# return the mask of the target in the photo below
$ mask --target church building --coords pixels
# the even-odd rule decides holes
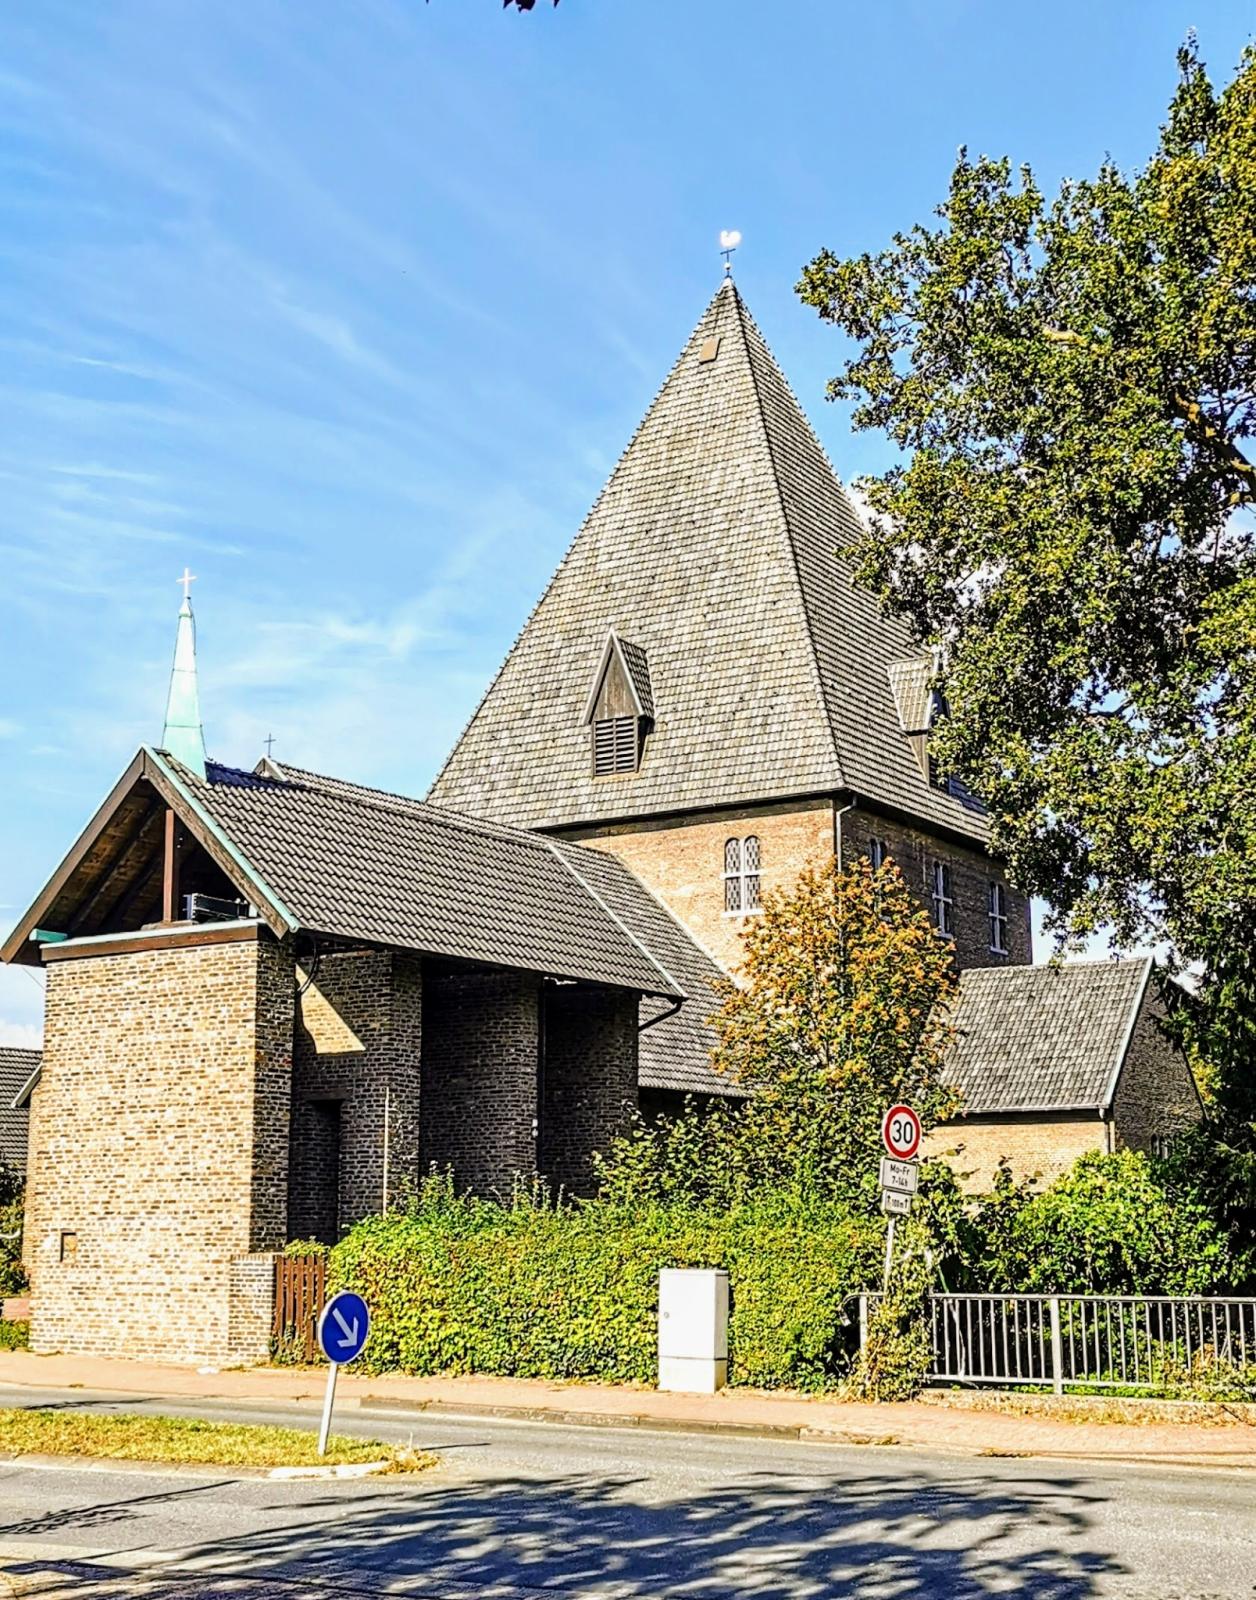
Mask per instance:
[[[940,708],[930,661],[854,580],[855,512],[730,277],[712,301],[423,802],[265,759],[248,771],[206,759],[197,696],[192,612],[185,594],[163,742],[140,750],[0,953],[48,972],[44,1056],[21,1092],[30,1114],[26,1255],[33,1285],[32,1347],[201,1360],[260,1360],[267,1350],[273,1254],[294,1238],[334,1239],[435,1167],[485,1194],[540,1173],[569,1194],[592,1191],[596,1156],[633,1115],[674,1112],[686,1097],[741,1094],[709,1065],[716,986],[737,974],[741,934],[765,894],[831,858],[894,859],[953,949],[961,980],[953,1070],[966,1117],[933,1139],[985,1182],[1000,1156],[1049,1176],[1086,1148],[1150,1147],[1200,1114],[1191,1074],[1155,1024],[1162,1005],[1146,961],[1032,969],[1029,906],[991,850],[983,807],[931,760],[930,727]]]

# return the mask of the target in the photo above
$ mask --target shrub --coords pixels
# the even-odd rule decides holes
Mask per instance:
[[[363,1221],[331,1253],[330,1286],[358,1290],[372,1307],[372,1333],[362,1362],[372,1371],[495,1373],[504,1376],[648,1383],[656,1376],[657,1276],[662,1267],[726,1267],[731,1278],[730,1382],[818,1389],[834,1383],[843,1371],[848,1333],[842,1303],[865,1282],[879,1251],[879,1231],[830,1206],[803,1212],[766,1203],[721,1213],[659,1206],[630,1208],[596,1201],[557,1210],[531,1191],[521,1191],[505,1204],[457,1196],[445,1179],[427,1179],[409,1210]]]
[[[888,1289],[869,1315],[864,1346],[856,1362],[846,1391],[854,1398],[882,1402],[904,1401],[915,1398],[924,1386],[931,1362],[932,1350],[927,1304],[933,1276],[929,1262],[930,1240],[928,1230],[914,1220],[900,1229],[901,1247],[895,1258]]]
[[[23,1224],[23,1202],[24,1186],[22,1174],[11,1164],[0,1158],[0,1298],[20,1294],[26,1289],[28,1282],[21,1260],[21,1240]]]
[[[979,1202],[972,1222],[969,1266],[978,1287],[1023,1292],[1202,1294],[1226,1282],[1230,1262],[1226,1238],[1203,1203],[1170,1187],[1163,1166],[1141,1153],[1126,1150],[1112,1154],[1087,1153],[1045,1190],[1035,1193],[1001,1167],[992,1193]]]
[[[0,1321],[0,1350],[28,1349],[29,1345],[29,1321]]]

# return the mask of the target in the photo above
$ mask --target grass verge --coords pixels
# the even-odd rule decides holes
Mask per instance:
[[[384,1461],[390,1471],[419,1471],[435,1463],[427,1453],[332,1434],[325,1456],[317,1455],[317,1438],[313,1432],[283,1427],[214,1422],[198,1419],[44,1409],[0,1408],[0,1453],[72,1455],[102,1459],[270,1468],[350,1465]]]

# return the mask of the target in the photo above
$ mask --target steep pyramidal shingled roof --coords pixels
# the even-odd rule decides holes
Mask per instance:
[[[975,802],[928,785],[900,725],[888,667],[919,653],[905,628],[883,617],[872,596],[855,586],[850,551],[860,525],[822,450],[732,282],[726,281],[707,309],[642,424],[430,792],[434,803],[531,827],[552,827],[846,789],[984,842],[987,822]],[[639,772],[595,781],[581,712],[590,678],[611,628],[645,652],[654,702],[654,721]],[[698,355],[713,337],[719,346],[713,361]]]

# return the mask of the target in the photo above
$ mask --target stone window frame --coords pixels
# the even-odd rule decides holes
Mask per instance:
[[[932,863],[931,879],[932,883],[931,897],[933,903],[935,927],[939,935],[954,938],[954,904],[952,870],[949,864],[936,858]]]
[[[1005,885],[998,879],[988,881],[988,917],[990,933],[989,950],[993,953],[1001,955],[1011,954],[1008,939],[1009,919],[1007,905],[1007,891]]]
[[[874,871],[881,869],[891,858],[888,842],[883,838],[875,836],[869,836],[868,858]]]
[[[724,890],[724,916],[739,917],[755,914],[761,910],[761,873],[762,851],[759,835],[752,834],[743,838],[729,837],[724,843],[724,865],[722,879]]]

